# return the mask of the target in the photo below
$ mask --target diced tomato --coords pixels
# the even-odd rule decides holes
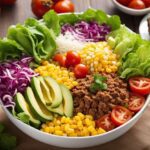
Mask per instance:
[[[126,108],[121,106],[117,106],[112,110],[111,117],[111,118],[115,125],[119,126],[123,124],[129,120],[130,120],[132,116],[132,112]]]
[[[145,3],[146,7],[150,7],[150,0],[141,0]]]
[[[139,77],[132,77],[134,78],[130,78],[129,81],[130,88],[132,92],[137,93],[143,95],[145,95],[150,94],[150,79],[149,78]]]
[[[129,106],[128,105],[129,110],[133,111],[134,112],[138,112],[143,106],[145,102],[145,98],[144,97],[139,95],[140,94],[130,93]]]
[[[68,50],[66,57],[66,66],[69,67],[71,67],[69,66],[73,67],[78,64],[79,64],[81,60],[80,56],[77,52],[69,51]]]
[[[60,54],[56,54],[53,59],[55,61],[59,63],[59,65],[65,67],[66,59],[66,57],[64,55]]]
[[[85,78],[88,73],[88,67],[83,64],[79,64],[77,65],[76,65],[74,69],[74,73],[76,78]]]
[[[109,131],[115,128],[115,124],[112,122],[110,114],[107,114],[101,117],[97,120],[95,122],[97,127],[101,127],[103,129],[107,131]]]

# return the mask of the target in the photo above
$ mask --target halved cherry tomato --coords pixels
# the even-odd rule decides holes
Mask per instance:
[[[97,120],[95,122],[97,127],[101,127],[103,129],[107,131],[109,131],[115,128],[115,124],[112,122],[110,114],[107,114],[101,117]]]
[[[125,6],[129,6],[127,5],[132,1],[130,0],[117,0],[119,3]]]
[[[134,112],[138,112],[143,106],[145,102],[145,98],[144,97],[134,93],[130,93],[129,106],[128,105],[129,110],[133,111]]]
[[[54,6],[54,10],[58,13],[63,13],[70,12],[74,12],[74,4],[69,0],[60,0],[62,1],[58,1]]]
[[[146,7],[143,1],[141,0],[133,0],[130,2],[128,7],[135,9],[144,9]]]
[[[115,125],[119,126],[123,124],[129,120],[130,120],[132,116],[132,112],[126,108],[121,106],[117,106],[112,110],[111,114],[111,118]]]
[[[130,88],[132,92],[137,93],[143,95],[145,95],[150,94],[150,79],[149,78],[139,77],[132,77],[134,78],[130,78],[129,81]]]
[[[74,73],[76,78],[85,78],[88,73],[88,67],[83,64],[79,64],[77,65],[76,65],[74,69]]]
[[[52,0],[32,0],[32,5],[31,3],[33,13],[38,17],[40,18],[48,11],[53,7],[54,3]]]
[[[65,56],[60,54],[56,54],[53,59],[53,60],[58,62],[60,66],[61,66],[65,67],[66,59],[66,57]]]
[[[72,66],[73,67],[76,65],[80,63],[81,59],[78,53],[77,52],[69,51],[68,50],[66,57],[66,66],[68,67]]]

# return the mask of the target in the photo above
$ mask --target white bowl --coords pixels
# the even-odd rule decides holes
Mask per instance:
[[[120,10],[127,14],[132,15],[138,16],[142,15],[147,14],[150,12],[150,8],[140,9],[140,10],[129,8],[125,6],[124,6],[118,2],[116,1],[118,0],[112,0],[116,7]]]
[[[30,126],[13,117],[11,113],[3,106],[2,107],[4,111],[13,124],[26,134],[34,139],[47,144],[59,147],[70,148],[79,148],[90,147],[106,143],[107,142],[109,142],[119,137],[128,131],[139,119],[142,115],[144,111],[150,102],[150,95],[149,95],[142,109],[130,120],[121,126],[114,129],[106,133],[100,135],[83,137],[67,137],[54,135],[46,133],[45,133]]]

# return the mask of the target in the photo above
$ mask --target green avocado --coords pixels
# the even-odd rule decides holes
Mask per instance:
[[[22,112],[26,113],[30,118],[30,121],[31,125],[32,125],[37,128],[40,126],[41,122],[35,117],[30,108],[24,97],[21,93],[17,93],[15,99],[16,104],[16,108],[17,112],[20,112],[18,113]]]
[[[74,116],[73,115],[73,99],[71,93],[67,87],[61,84],[60,83],[60,87],[62,92],[63,98],[63,102],[64,112],[65,116],[70,117]]]
[[[54,108],[48,107],[47,105],[48,110],[49,110],[54,113],[56,113],[60,115],[64,115],[63,108],[63,104],[61,103],[58,107]]]
[[[46,104],[49,105],[52,103],[52,98],[51,98],[49,89],[46,85],[44,81],[43,77],[40,77],[36,78],[38,77],[33,77],[31,81],[31,86],[36,97],[40,100],[41,100],[41,101],[45,106]]]
[[[38,78],[40,81],[41,88],[43,93],[44,99],[48,100],[46,102],[47,105],[50,105],[52,102],[52,98],[50,92],[50,90],[46,84],[43,77],[39,76]]]
[[[44,79],[48,87],[49,87],[52,99],[53,100],[51,106],[50,104],[51,108],[55,108],[59,106],[62,102],[62,95],[60,87],[58,84],[53,78],[49,77],[44,77]]]
[[[28,102],[31,109],[39,120],[43,122],[50,120],[54,119],[53,118],[52,114],[48,110],[40,100],[36,99],[32,90],[31,87],[27,87],[25,94],[25,96]]]

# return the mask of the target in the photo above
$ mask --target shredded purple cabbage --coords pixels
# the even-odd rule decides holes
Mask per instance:
[[[28,85],[29,85],[30,81],[31,78],[38,75],[30,68],[29,69],[29,64],[32,60],[32,58],[30,57],[25,57],[18,61],[5,62],[0,64],[0,99],[4,105],[4,106],[8,108],[9,107],[14,107],[15,103],[13,100],[13,98],[17,92],[19,92],[23,93]]]
[[[111,27],[105,24],[100,25],[96,22],[95,21],[91,22],[87,23],[89,22],[82,21],[78,23],[73,24],[75,25],[67,24],[63,25],[61,29],[61,31],[63,35],[67,32],[73,33],[72,34],[75,38],[75,39],[85,42],[94,42],[105,41],[106,39],[106,35],[110,33],[111,29]]]

